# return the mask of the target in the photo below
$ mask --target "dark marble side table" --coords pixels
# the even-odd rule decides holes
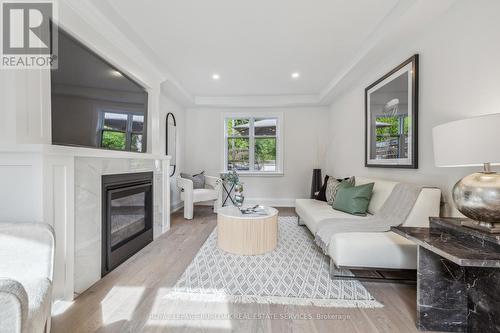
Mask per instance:
[[[424,330],[459,332],[500,332],[500,235],[487,234],[477,230],[461,226],[461,222],[465,220],[460,218],[430,218],[430,228],[400,227],[392,227],[392,231],[415,242],[418,246],[417,287],[417,329]]]

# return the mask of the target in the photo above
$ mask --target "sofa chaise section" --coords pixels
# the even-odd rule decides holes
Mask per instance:
[[[416,269],[417,261],[417,248],[414,243],[390,231],[385,232],[363,232],[341,233],[335,234],[330,241],[328,255],[331,259],[331,263],[338,268],[408,269]],[[325,202],[312,199],[296,199],[296,212],[299,217],[299,224],[305,225],[313,235],[317,232],[318,227],[325,219],[344,218],[361,219],[366,218],[352,215],[335,210]],[[428,227],[428,217],[433,216],[439,216],[441,192],[439,188],[423,188],[407,218],[403,225],[417,227]],[[369,214],[376,214],[390,195],[398,182],[367,178],[356,177],[356,185],[373,182],[375,183],[371,200],[368,209]]]

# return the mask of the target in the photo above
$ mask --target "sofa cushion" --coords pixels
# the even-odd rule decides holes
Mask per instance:
[[[316,233],[319,223],[325,220],[332,218],[349,218],[362,219],[367,217],[362,217],[353,215],[339,211],[335,210],[329,205],[325,202],[312,199],[296,199],[295,204],[295,208],[297,213],[309,229],[313,235]]]
[[[364,268],[368,267],[392,269],[416,269],[417,261],[417,245],[403,237],[389,231],[387,232],[363,232],[343,233],[335,234],[331,240],[328,254],[337,266],[350,267],[357,267]]]
[[[374,185],[372,195],[370,202],[368,206],[368,213],[375,214],[379,212],[382,206],[388,198],[394,188],[398,182],[385,180],[375,179],[360,177],[356,177],[356,185],[360,185],[374,182]]]

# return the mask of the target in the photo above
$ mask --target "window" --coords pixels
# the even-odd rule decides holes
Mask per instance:
[[[225,171],[229,171],[234,170],[243,173],[280,173],[282,165],[280,158],[281,156],[280,146],[281,142],[280,137],[280,116],[274,117],[225,117],[224,121],[225,137],[224,135],[225,147],[225,154],[224,167]]]
[[[138,152],[145,152],[144,135],[144,115],[125,112],[113,111],[101,111],[100,128],[100,147],[116,150],[120,150]]]

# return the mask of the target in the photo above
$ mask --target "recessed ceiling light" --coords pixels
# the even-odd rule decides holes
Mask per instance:
[[[292,78],[294,79],[298,79],[300,77],[300,73],[298,72],[293,72],[291,75]]]
[[[216,73],[212,74],[212,79],[215,80],[219,80],[220,79],[220,75]]]
[[[122,77],[123,75],[122,73],[116,70],[111,70],[110,73],[112,76],[117,77]]]

